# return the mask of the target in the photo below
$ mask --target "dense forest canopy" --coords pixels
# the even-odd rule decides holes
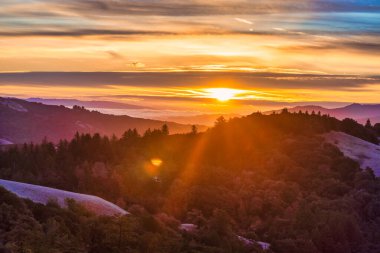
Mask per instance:
[[[56,145],[47,141],[40,144],[28,144],[12,147],[0,152],[0,178],[42,185],[100,196],[121,206],[133,214],[123,217],[97,217],[72,202],[67,210],[59,208],[54,202],[46,206],[20,199],[0,188],[1,207],[0,212],[0,252],[153,252],[260,252],[264,250],[257,244],[246,244],[239,236],[252,241],[264,241],[271,244],[270,251],[281,253],[304,252],[321,253],[380,252],[380,182],[370,168],[360,168],[358,163],[344,156],[337,147],[326,143],[320,134],[333,130],[341,131],[377,144],[376,129],[371,125],[363,126],[350,119],[340,120],[316,113],[290,113],[285,110],[279,114],[265,115],[258,113],[228,121],[220,117],[213,128],[204,133],[198,133],[196,126],[187,134],[168,135],[170,130],[165,124],[161,129],[147,130],[142,136],[134,129],[127,130],[121,138],[102,136],[98,134],[76,134],[72,140],[62,140]],[[184,232],[178,228],[181,223],[195,224],[198,231]]]

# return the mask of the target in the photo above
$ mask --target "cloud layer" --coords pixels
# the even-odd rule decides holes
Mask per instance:
[[[25,89],[38,93],[45,89],[47,97],[59,91],[68,96],[74,96],[78,91],[82,96],[106,93],[112,97],[123,96],[129,99],[145,100],[153,96],[160,101],[178,99],[184,101],[198,99],[186,93],[183,97],[183,89],[190,90],[202,87],[213,87],[226,86],[266,92],[270,94],[262,99],[307,100],[376,101],[375,93],[380,91],[379,69],[380,37],[380,2],[376,0],[254,0],[216,0],[212,1],[198,0],[181,1],[175,0],[4,0],[0,2],[0,73],[0,84],[3,89],[0,95],[16,95],[27,96]],[[70,73],[45,73],[48,71]],[[28,72],[15,74],[11,72]]]

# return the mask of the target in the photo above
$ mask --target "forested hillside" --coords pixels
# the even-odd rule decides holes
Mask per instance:
[[[374,124],[379,123],[380,113],[380,104],[361,104],[355,103],[342,107],[334,108],[328,109],[330,108],[325,108],[321,106],[316,106],[310,105],[293,107],[288,109],[290,113],[291,112],[297,112],[301,111],[304,112],[319,111],[323,114],[327,114],[331,116],[342,120],[346,118],[356,119],[360,123],[365,124],[369,118]]]
[[[133,215],[117,218],[94,217],[73,202],[67,211],[52,204],[44,206],[21,200],[3,190],[0,195],[2,206],[0,210],[1,228],[0,242],[4,252],[23,252],[28,249],[36,252],[92,252],[263,252],[259,245],[248,243],[240,238],[271,243],[270,251],[280,253],[315,253],[380,252],[380,182],[370,168],[360,168],[358,163],[344,156],[335,145],[326,143],[319,135],[332,130],[345,132],[365,140],[378,143],[374,131],[348,119],[342,121],[315,113],[290,113],[285,110],[281,114],[263,115],[258,113],[226,122],[223,118],[219,118],[214,127],[205,133],[198,133],[196,128],[186,134],[169,135],[170,128],[148,131],[141,137],[136,130],[127,130],[121,138],[110,138],[99,135],[76,134],[72,140],[63,140],[56,145],[46,141],[39,145],[27,144],[0,152],[0,178],[31,183],[100,196],[128,210]],[[198,230],[190,232],[181,231],[178,227],[181,223],[195,224]],[[47,243],[35,244],[37,240]]]
[[[71,139],[76,132],[93,134],[98,133],[110,136],[114,135],[119,136],[128,128],[135,128],[141,133],[150,128],[158,128],[165,124],[169,126],[173,133],[184,133],[190,131],[192,125],[185,125],[169,122],[124,116],[120,116],[104,114],[97,111],[91,111],[81,106],[74,105],[72,109],[62,106],[48,105],[12,98],[4,98],[0,97],[0,140],[18,144],[26,142],[31,142],[40,143],[45,137],[55,143],[62,139]],[[207,127],[197,126],[203,130]]]

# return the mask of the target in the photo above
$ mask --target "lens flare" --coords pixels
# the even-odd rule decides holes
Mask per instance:
[[[162,164],[162,160],[157,158],[153,158],[152,160],[151,158],[151,164],[157,167],[160,167]]]

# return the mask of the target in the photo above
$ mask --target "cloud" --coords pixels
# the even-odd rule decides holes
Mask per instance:
[[[367,16],[367,12],[376,14],[380,12],[380,3],[376,1],[308,0],[303,1],[293,0],[234,0],[216,0],[212,1],[192,0],[187,1],[173,0],[146,0],[142,1],[130,0],[117,1],[113,0],[68,0],[64,1],[52,0],[37,0],[31,1],[22,0],[18,1],[0,1],[0,23],[1,31],[0,36],[65,36],[106,35],[110,36],[121,35],[147,35],[218,34],[264,34],[278,33],[299,35],[303,32],[324,33],[328,32],[333,33],[339,31],[350,32],[354,31],[362,33],[368,32],[373,33],[377,31],[378,23],[376,17]],[[250,25],[255,24],[255,30],[250,32],[238,25],[230,21],[232,17],[238,22]],[[275,31],[272,27],[278,27],[284,25],[280,30]]]
[[[296,0],[258,0],[254,1],[248,0],[218,0],[210,1],[190,0],[186,1],[178,0],[146,0],[142,1],[130,0],[117,1],[113,0],[68,0],[64,1],[56,0],[47,0],[29,1],[26,0],[22,1],[8,1],[0,3],[3,8],[2,13],[10,15],[30,17],[43,17],[78,16],[90,17],[94,16],[99,17],[124,16],[163,16],[182,17],[186,16],[235,15],[245,15],[306,12],[376,12],[380,11],[380,4],[377,0],[357,1],[335,0],[306,0],[302,1]],[[245,18],[237,18],[243,20],[248,20]]]
[[[361,53],[372,54],[380,54],[380,42],[368,42],[358,41],[352,40],[354,41],[347,40],[335,41],[330,42],[322,42],[311,44],[296,44],[287,46],[271,47],[281,51],[291,53],[289,52],[295,53],[299,53],[301,54],[307,52],[313,52],[317,53],[321,51],[327,52],[331,50],[341,50],[346,52],[349,51],[353,51]]]
[[[342,43],[343,46],[347,48],[360,51],[364,51],[369,53],[373,53],[380,54],[380,42],[376,43],[366,42],[353,41],[349,41],[349,42]]]
[[[254,23],[250,21],[245,19],[239,18],[235,18],[236,21],[247,24],[251,25]]]
[[[344,106],[350,104],[350,102],[321,101],[303,101],[295,102],[277,101],[266,99],[256,99],[254,100],[233,100],[229,102],[230,104],[244,106],[248,105],[262,107],[276,107],[280,108],[285,107],[290,107],[306,105],[320,105],[328,107],[337,107]],[[139,100],[160,101],[180,102],[187,101],[185,102],[204,103],[215,103],[215,99],[211,98],[194,97],[174,96],[159,96],[131,95],[125,94],[123,95],[118,95],[96,96],[88,96],[87,99],[100,99],[115,100],[126,99]]]
[[[376,1],[354,1],[332,0],[307,0],[303,1],[293,0],[285,0],[281,1],[275,0],[259,0],[255,1],[243,0],[227,1],[229,0],[202,1],[188,0],[190,1],[170,0],[159,1],[151,0],[138,1],[132,0],[119,1],[109,0],[83,0],[79,1],[69,0],[64,2],[60,1],[54,1],[65,9],[78,13],[92,15],[140,15],[144,16],[148,15],[161,16],[192,16],[215,15],[232,15],[247,14],[247,15],[268,13],[291,12],[312,12],[323,11],[334,12],[365,11],[372,12],[380,10],[380,4]]]
[[[117,52],[110,50],[106,51],[106,53],[112,58],[119,60],[125,59],[125,57],[121,54]]]
[[[373,0],[350,1],[342,0],[215,0],[211,1],[201,0],[64,0],[0,0],[0,37],[3,42],[0,51],[4,63],[0,70],[19,71],[110,71],[137,70],[129,62],[140,61],[147,65],[139,64],[139,70],[162,71],[206,70],[211,71],[243,71],[250,72],[259,69],[296,69],[303,73],[351,73],[372,74],[378,72],[379,63],[375,58],[379,51],[379,37],[378,20],[380,2]],[[256,77],[252,79],[256,85],[262,83],[273,86],[280,86],[279,79]],[[248,86],[247,78],[232,76]],[[179,81],[161,77],[171,83],[175,86]],[[128,58],[128,63],[122,61],[123,57],[119,52],[123,52]],[[190,81],[179,79],[184,83],[194,83],[193,77],[189,77]],[[116,59],[103,64],[107,56]],[[320,56],[323,51],[327,53],[316,61],[315,56]],[[285,84],[297,83],[298,79]],[[335,87],[340,85],[328,81]],[[347,57],[353,60],[344,62]],[[23,40],[28,40],[27,46]]]
[[[113,30],[91,29],[75,29],[71,30],[63,30],[59,31],[59,30],[55,31],[49,30],[21,30],[8,32],[4,32],[0,31],[0,36],[7,37],[12,37],[35,36],[55,36],[60,37],[71,36],[75,37],[82,36],[90,36],[113,35],[128,35],[126,36],[135,35],[154,35],[158,36],[167,35],[173,35],[176,33],[166,32],[155,31],[135,30]]]
[[[51,87],[57,86],[90,87],[106,87],[111,88],[116,84],[120,86],[154,87],[161,88],[175,88],[182,87],[186,88],[203,87],[210,87],[222,85],[219,80],[230,80],[229,86],[233,88],[256,89],[256,88],[279,89],[277,90],[286,89],[337,90],[350,90],[356,88],[362,88],[372,84],[380,84],[380,76],[335,75],[301,74],[290,74],[265,72],[255,73],[233,72],[174,72],[170,73],[160,72],[28,72],[24,73],[0,73],[0,85],[33,85]]]

